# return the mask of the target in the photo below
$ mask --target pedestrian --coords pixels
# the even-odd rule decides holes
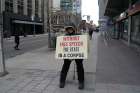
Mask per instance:
[[[92,20],[91,19],[89,26],[89,31],[90,41],[92,39],[92,35],[94,30],[95,30],[95,25],[94,25]]]
[[[78,26],[78,29],[79,33],[86,33],[87,31],[87,25],[86,20],[82,20]]]
[[[67,75],[71,62],[74,61],[76,62],[77,70],[78,79],[79,83],[79,87],[77,88],[81,89],[84,89],[84,72],[83,63],[83,59],[64,59],[64,63],[62,67],[62,69],[60,75],[60,85],[59,86],[60,88],[64,88],[65,87],[65,83]],[[71,25],[66,26],[65,28],[66,36],[78,35],[77,33],[76,35],[76,30],[75,26],[74,26],[70,24]]]
[[[15,50],[20,50],[19,47],[20,42],[20,38],[19,34],[15,34],[15,48],[14,46]]]

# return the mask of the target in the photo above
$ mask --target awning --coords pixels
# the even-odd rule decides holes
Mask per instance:
[[[107,16],[114,17],[119,15],[123,12],[129,8],[129,2],[130,0],[108,0],[107,5],[105,12],[106,17]],[[132,5],[136,3],[137,2],[139,2],[139,0],[131,0],[131,2]]]
[[[119,14],[123,12],[127,9],[128,9],[129,5],[129,0],[108,0],[107,5],[105,12],[105,15],[108,16],[114,17],[119,15]]]
[[[35,22],[25,21],[17,20],[13,20],[13,23],[23,24],[27,24],[38,25],[44,25],[41,23]]]

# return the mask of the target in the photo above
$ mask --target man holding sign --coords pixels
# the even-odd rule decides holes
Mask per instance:
[[[60,74],[60,86],[58,87],[63,88],[64,88],[65,84],[65,82],[68,70],[69,70],[70,65],[73,59],[74,60],[75,60],[77,67],[77,72],[79,84],[79,89],[84,89],[84,72],[83,63],[83,59],[87,59],[87,42],[86,43],[82,41],[86,39],[87,40],[86,35],[80,35],[76,34],[75,26],[72,25],[74,24],[71,24],[65,27],[66,34],[65,36],[61,36],[57,38],[56,56],[57,59],[64,59],[64,63]],[[83,38],[80,37],[83,36]]]

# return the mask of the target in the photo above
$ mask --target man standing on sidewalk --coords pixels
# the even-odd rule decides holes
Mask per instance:
[[[82,20],[80,24],[78,25],[78,29],[79,33],[87,33],[87,27],[88,29],[87,25],[86,20]]]
[[[20,38],[18,34],[15,34],[15,48],[14,46],[15,50],[20,50],[19,47],[20,42]]]
[[[64,59],[64,63],[60,74],[60,83],[59,87],[62,88],[64,88],[66,79],[67,73],[69,69],[71,62],[74,60],[76,62],[78,75],[79,87],[79,89],[84,89],[84,72],[83,63],[83,59],[71,59],[73,60],[70,59]],[[74,26],[71,24],[65,27],[66,35],[67,36],[71,36],[76,35],[76,31],[75,28],[76,30],[75,26]]]
[[[15,48],[14,46],[15,50],[21,50],[19,49],[20,39],[20,30],[21,32],[20,28],[18,31],[18,28],[15,28],[14,38],[15,44]]]
[[[95,30],[96,27],[94,23],[93,25],[93,21],[91,19],[89,26],[89,31],[90,41],[92,39],[92,35],[94,30]]]

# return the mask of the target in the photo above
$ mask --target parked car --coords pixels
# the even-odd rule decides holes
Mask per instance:
[[[98,32],[99,32],[99,27],[96,27],[97,28],[93,31]]]

